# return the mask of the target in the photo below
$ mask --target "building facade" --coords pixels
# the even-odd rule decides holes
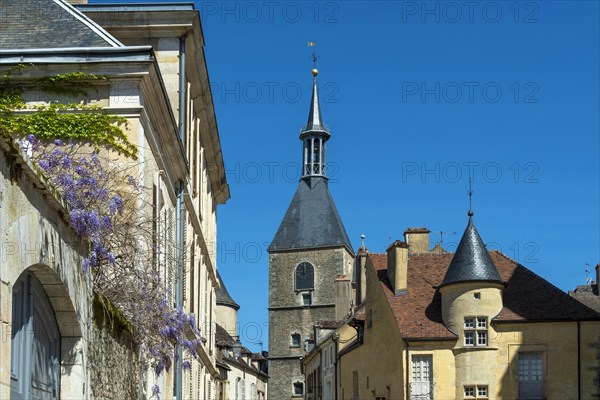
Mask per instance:
[[[354,255],[351,244],[328,188],[328,180],[326,171],[326,145],[331,135],[322,120],[317,87],[317,69],[313,73],[313,90],[307,126],[301,132],[303,173],[296,192],[277,232],[269,247],[269,352],[270,398],[279,400],[305,396],[305,380],[301,368],[301,360],[310,344],[313,325],[322,320],[340,319],[349,313],[352,299],[351,277]]]
[[[29,162],[4,144],[0,218],[3,228],[3,243],[10,243],[13,249],[3,254],[0,291],[3,341],[0,347],[0,398],[21,399],[39,398],[41,392],[53,399],[124,398],[150,398],[155,384],[160,389],[160,399],[181,398],[215,398],[219,372],[216,366],[216,291],[218,284],[215,249],[217,205],[227,202],[229,194],[203,50],[204,43],[199,14],[192,4],[158,4],[133,6],[88,4],[76,0],[77,8],[62,0],[28,0],[17,2],[1,0],[0,7],[8,22],[0,24],[0,67],[4,72],[21,64],[32,65],[12,73],[11,79],[24,87],[23,97],[28,105],[71,102],[93,105],[127,120],[127,137],[139,149],[135,179],[147,190],[144,201],[166,241],[157,244],[157,252],[177,254],[175,263],[157,256],[162,273],[160,278],[172,294],[171,303],[197,316],[202,342],[197,348],[198,360],[179,360],[170,371],[157,379],[152,371],[140,371],[136,364],[138,350],[125,330],[119,334],[103,330],[95,311],[89,278],[82,272],[81,264],[89,249],[69,227],[67,210],[42,183]],[[39,90],[34,84],[40,79],[73,72],[80,72],[105,78],[89,84],[91,94],[66,98]],[[182,361],[192,361],[190,370],[181,370]],[[44,332],[39,326],[52,327]]]
[[[219,277],[220,285],[216,292],[217,306],[216,340],[217,346],[217,364],[220,374],[217,386],[217,400],[266,400],[268,393],[267,359],[260,353],[253,353],[242,345],[239,334],[237,312],[240,308],[227,291],[223,280]]]
[[[441,399],[600,399],[600,314],[578,302],[534,273],[498,251],[488,252],[473,223],[471,212],[468,225],[455,253],[441,253],[424,245],[419,251],[410,251],[411,243],[427,243],[429,231],[406,230],[405,240],[392,243],[385,254],[370,253],[362,248],[358,258],[366,279],[365,299],[360,309],[332,334],[337,355],[332,363],[338,383],[333,397],[316,386],[314,399]],[[327,362],[315,363],[315,355],[331,345],[331,341],[323,340],[307,355],[304,362],[307,375],[324,370]]]

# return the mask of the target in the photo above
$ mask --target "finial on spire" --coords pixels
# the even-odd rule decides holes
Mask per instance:
[[[365,235],[363,234],[361,234],[361,249],[364,250],[365,248]]]
[[[313,53],[311,56],[311,58],[313,62],[313,67],[312,74],[315,78],[318,74],[318,70],[316,67],[316,63],[319,56],[317,56],[316,51],[316,42],[312,41],[311,42],[307,42],[307,44],[309,47],[313,47]]]
[[[469,177],[469,188],[468,192],[469,200],[469,208],[468,215],[470,219],[474,214],[472,210],[472,199],[473,191],[471,186],[472,182],[471,177]]]

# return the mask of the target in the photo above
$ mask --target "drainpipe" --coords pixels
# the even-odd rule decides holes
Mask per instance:
[[[580,359],[581,351],[581,344],[580,329],[581,331],[580,321],[577,321],[577,365],[578,387],[578,400],[581,400],[581,363]]]
[[[179,67],[179,81],[180,85],[179,90],[179,132],[180,140],[185,149],[185,116],[186,104],[185,104],[187,96],[186,68],[186,48],[185,50],[186,42],[186,35],[184,34],[180,39]]]
[[[177,264],[176,307],[183,310],[183,264],[184,260],[183,251],[184,245],[183,241],[184,217],[183,197],[184,193],[184,184],[181,180],[177,189],[176,220]],[[182,147],[185,148],[185,111],[186,107],[185,103],[186,99],[187,85],[185,76],[186,50],[185,52],[186,37],[185,33],[180,39],[179,66],[179,137]],[[176,352],[175,374],[174,385],[174,394],[177,400],[182,400],[182,347],[178,344]]]
[[[408,399],[410,394],[409,387],[409,372],[408,374],[409,368],[409,363],[410,359],[409,354],[409,343],[405,342],[406,347],[405,354],[405,359],[406,364],[405,371],[405,388],[406,398]]]
[[[184,184],[181,180],[177,189],[176,210],[176,232],[177,254],[177,273],[176,296],[176,307],[183,310],[183,282],[184,242],[184,225],[185,221],[184,216]],[[182,348],[179,344],[176,351],[177,355],[177,359],[175,367],[175,395],[177,400],[182,400]]]
[[[339,350],[339,334],[335,334],[331,337],[335,344],[334,349],[335,347],[335,354],[334,361],[335,359],[334,368],[334,374],[335,378],[334,383],[334,394],[333,399],[337,400],[338,398],[338,374],[342,371],[338,371],[338,364],[341,370],[341,366],[339,362],[339,358],[338,354]]]

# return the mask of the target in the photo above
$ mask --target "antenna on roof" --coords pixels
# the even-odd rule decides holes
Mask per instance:
[[[261,355],[262,355],[263,347],[263,341],[258,341],[257,344],[259,344],[260,348]]]
[[[444,234],[451,235],[455,235],[456,233],[457,232],[439,231],[433,231],[432,233],[436,234],[440,234],[440,239],[438,243],[443,249],[443,236]]]
[[[591,285],[592,281],[593,281],[591,277],[590,278],[589,269],[589,263],[586,263],[585,266],[585,270],[586,278],[585,280],[587,285]]]

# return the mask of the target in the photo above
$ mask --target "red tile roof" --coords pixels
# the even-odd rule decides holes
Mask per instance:
[[[408,266],[408,291],[395,297],[387,277],[387,259],[385,254],[368,253],[368,257],[376,272],[383,291],[394,314],[402,337],[406,339],[444,340],[455,339],[455,335],[444,327],[441,312],[441,296],[437,288],[442,282],[453,256],[453,253],[410,255]],[[490,255],[501,277],[506,284],[503,295],[504,306],[500,313],[493,321],[498,322],[569,321],[594,319],[600,321],[600,314],[586,307],[562,291],[531,271],[497,251],[491,251]]]

